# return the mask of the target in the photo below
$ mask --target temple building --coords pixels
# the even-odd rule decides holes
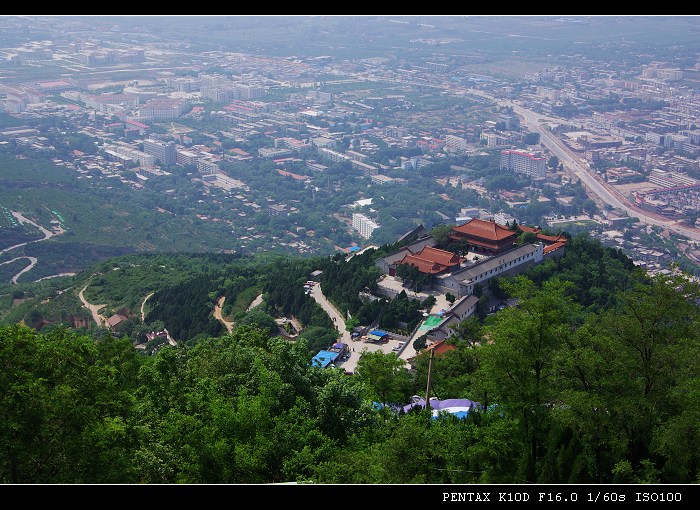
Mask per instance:
[[[496,255],[509,250],[513,248],[517,239],[518,233],[515,231],[497,224],[495,221],[487,221],[475,218],[463,224],[453,227],[450,234],[450,238],[456,241],[466,241],[469,246],[469,251],[491,255]]]
[[[451,252],[442,250],[429,246],[424,246],[418,253],[408,253],[399,261],[395,265],[407,264],[416,266],[420,272],[428,274],[440,274],[455,269],[459,269],[461,263],[467,260]]]

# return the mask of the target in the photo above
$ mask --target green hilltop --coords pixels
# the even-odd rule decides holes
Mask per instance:
[[[698,356],[700,312],[698,286],[685,279],[649,278],[620,253],[582,235],[573,238],[564,255],[533,266],[520,276],[499,279],[498,288],[514,305],[492,314],[476,315],[456,325],[445,352],[433,358],[431,392],[440,399],[467,398],[479,404],[464,418],[398,409],[426,391],[429,357],[420,353],[409,367],[393,353],[363,353],[353,374],[311,366],[312,355],[338,338],[333,323],[302,287],[309,274],[318,270],[321,289],[340,311],[381,326],[400,313],[407,324],[422,317],[405,293],[378,303],[357,297],[379,277],[375,261],[399,246],[386,246],[352,257],[302,258],[214,254],[130,255],[104,261],[75,276],[22,285],[24,295],[3,310],[5,325],[0,328],[1,425],[0,478],[4,483],[385,483],[690,483],[698,481]],[[85,298],[127,318],[122,332],[91,326],[75,295],[83,288]],[[166,323],[178,345],[150,340],[141,352],[133,347],[137,336]],[[284,333],[274,318],[292,317],[302,330]],[[224,296],[221,314],[233,324],[230,332],[211,313]],[[259,295],[261,305],[248,310]]]

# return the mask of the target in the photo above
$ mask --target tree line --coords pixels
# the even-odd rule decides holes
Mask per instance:
[[[107,336],[98,340],[59,327],[43,334],[20,324],[0,328],[0,407],[3,417],[0,427],[0,480],[7,483],[260,483],[295,481],[330,483],[689,483],[699,481],[698,414],[699,333],[698,290],[686,281],[638,280],[629,290],[618,293],[617,305],[599,312],[587,311],[577,300],[571,284],[552,277],[539,285],[522,276],[508,284],[519,305],[494,315],[490,322],[464,321],[453,340],[454,349],[434,360],[433,394],[442,398],[470,398],[480,404],[465,420],[447,414],[434,420],[426,411],[393,412],[391,404],[401,405],[425,388],[426,356],[420,356],[411,372],[392,354],[363,354],[354,377],[337,370],[312,367],[305,339],[292,343],[245,325],[228,335],[200,339],[196,344],[163,348],[150,358],[137,355],[128,340]]]

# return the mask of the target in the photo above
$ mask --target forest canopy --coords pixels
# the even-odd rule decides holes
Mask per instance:
[[[651,279],[629,271],[627,289],[619,291],[601,284],[594,301],[560,271],[539,271],[536,281],[523,275],[500,284],[519,303],[480,322],[472,318],[459,325],[450,341],[456,348],[434,359],[432,393],[441,398],[468,398],[480,404],[465,420],[446,415],[434,420],[426,411],[404,413],[391,411],[425,389],[427,360],[420,355],[410,371],[392,354],[364,354],[355,375],[311,366],[307,339],[291,342],[244,323],[226,335],[202,335],[197,342],[162,348],[153,356],[138,355],[128,339],[106,335],[99,339],[61,327],[40,331],[18,324],[0,328],[0,408],[3,418],[0,428],[0,479],[4,483],[259,483],[282,482],[352,483],[688,483],[699,482],[700,324],[698,287],[685,280]],[[561,258],[572,280],[576,274],[575,263]],[[280,296],[272,297],[270,306],[284,306]]]

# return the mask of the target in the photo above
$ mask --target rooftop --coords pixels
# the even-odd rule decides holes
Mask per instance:
[[[530,254],[538,250],[538,245],[529,244],[513,249],[474,265],[461,271],[452,273],[452,275],[462,281],[470,281],[491,270],[515,260],[520,257]]]
[[[492,221],[488,221],[475,218],[466,223],[452,228],[453,231],[464,235],[473,236],[495,241],[507,240],[516,236],[516,232],[507,228],[503,227]]]

